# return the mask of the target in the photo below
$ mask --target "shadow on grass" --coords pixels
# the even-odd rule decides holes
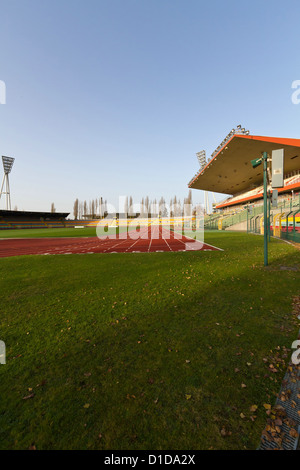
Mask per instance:
[[[261,247],[257,240],[250,243],[251,249],[245,249],[245,238],[238,236],[216,239],[215,245],[226,248],[225,252],[164,253],[115,255],[113,260],[104,255],[59,257],[25,257],[5,261],[1,269],[1,282],[10,281],[2,302],[7,306],[1,317],[1,338],[7,343],[8,365],[1,368],[1,448],[27,448],[33,443],[39,449],[59,448],[124,449],[231,449],[256,448],[265,422],[264,403],[273,403],[285,370],[284,346],[289,348],[297,328],[290,315],[292,298],[298,288],[298,273],[285,271],[279,274],[264,269],[261,263]],[[294,263],[297,256],[289,245],[269,252],[272,266]],[[269,361],[278,347],[280,363],[275,374],[269,371]],[[255,415],[249,411],[253,404],[259,406]]]

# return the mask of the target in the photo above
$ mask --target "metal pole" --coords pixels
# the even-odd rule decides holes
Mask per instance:
[[[6,210],[8,210],[9,198],[8,183],[8,175],[6,175]]]
[[[8,202],[9,210],[11,210],[11,204],[10,191],[9,178],[7,174],[7,192]]]
[[[2,194],[4,194],[3,189],[5,182],[5,174],[4,174],[1,187],[0,194],[0,201],[1,199]]]
[[[268,228],[269,238],[269,242],[271,239],[271,191],[268,192],[269,197],[268,206]]]
[[[268,217],[267,196],[267,156],[268,156],[267,152],[263,152],[263,165],[264,187],[264,266],[268,266]]]

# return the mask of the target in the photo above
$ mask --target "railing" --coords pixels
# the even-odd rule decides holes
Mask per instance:
[[[300,243],[300,195],[296,198],[289,201],[284,201],[277,209],[268,209],[268,228],[270,236],[274,236],[286,240]],[[247,228],[247,232],[252,233],[263,233],[263,215],[251,215],[248,219]]]
[[[224,213],[211,215],[205,217],[204,226],[206,230],[224,230],[243,222],[245,223],[245,230],[250,233],[262,233],[263,229],[263,204],[255,206],[249,206],[234,214],[228,215]],[[300,195],[293,199],[281,201],[276,208],[268,207],[268,213],[270,217],[270,234],[273,235],[273,220],[277,223],[280,215],[280,230],[277,229],[276,233],[281,238],[300,243]]]

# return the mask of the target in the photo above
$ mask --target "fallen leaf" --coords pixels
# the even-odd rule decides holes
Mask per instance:
[[[266,410],[270,410],[271,409],[271,405],[269,404],[265,404],[263,405]]]

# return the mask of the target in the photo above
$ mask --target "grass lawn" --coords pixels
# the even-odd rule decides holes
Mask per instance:
[[[86,227],[82,229],[77,229],[68,227],[70,228],[31,229],[18,229],[0,230],[0,239],[11,238],[47,238],[84,237],[90,237],[97,236],[96,227]],[[102,226],[100,232],[100,236],[108,235],[112,235],[116,234],[116,227],[111,227],[105,228]],[[127,229],[126,225],[119,227],[119,233],[125,232]],[[132,227],[129,229],[132,230]]]
[[[279,268],[300,265],[300,251],[289,245],[273,239],[270,245],[270,267],[263,268],[263,237],[245,234],[208,232],[204,241],[221,248],[225,251],[136,254],[45,256],[2,258],[0,266],[1,305],[0,326],[0,339],[5,341],[7,349],[7,365],[0,365],[0,449],[26,449],[33,445],[38,449],[145,449],[149,450],[238,449],[256,449],[267,418],[264,404],[273,404],[290,357],[286,350],[297,337],[299,325],[291,313],[292,298],[299,293],[299,271]],[[258,411],[249,411],[254,404]]]
[[[20,229],[0,230],[0,238],[31,238],[64,237],[87,237],[96,236],[96,227],[86,227],[82,229],[68,228],[32,229]]]

